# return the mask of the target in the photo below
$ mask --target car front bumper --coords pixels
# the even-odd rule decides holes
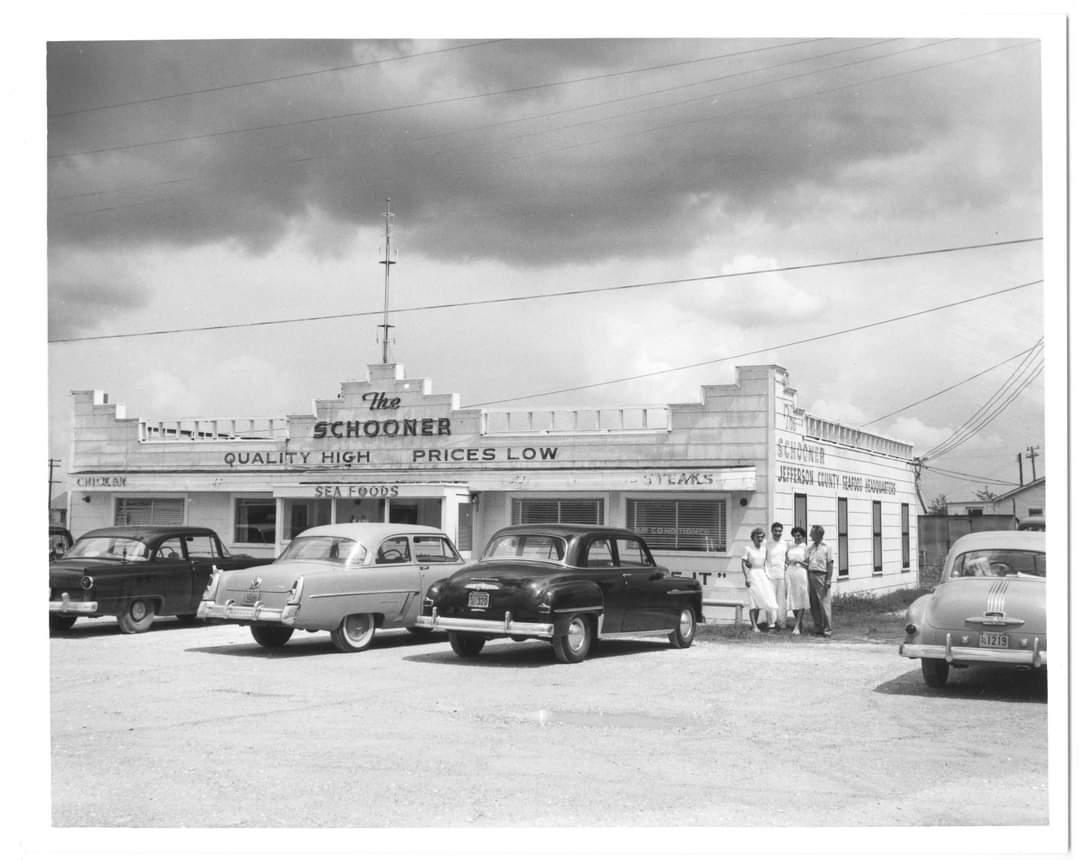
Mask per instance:
[[[942,659],[950,663],[987,663],[1023,666],[1038,668],[1046,667],[1046,651],[1042,644],[1042,637],[1033,637],[1031,649],[1004,649],[961,647],[953,646],[952,633],[948,633],[945,646],[916,643],[905,643],[900,645],[899,652],[901,656],[914,659]]]
[[[60,600],[50,600],[49,607],[50,614],[79,615],[92,615],[97,613],[98,609],[98,601],[72,601],[68,593],[64,591],[61,595]]]
[[[433,609],[430,616],[422,615],[418,616],[414,626],[439,632],[474,632],[495,635],[521,636],[550,639],[554,636],[554,623],[514,621],[510,613],[506,613],[503,620],[491,620],[475,618],[461,618],[440,616],[437,609]]]
[[[239,604],[231,600],[224,603],[218,603],[208,600],[200,601],[196,614],[199,619],[216,619],[239,622],[278,623],[289,626],[293,626],[297,609],[296,605],[287,605],[282,608],[267,607],[260,602],[250,605]]]

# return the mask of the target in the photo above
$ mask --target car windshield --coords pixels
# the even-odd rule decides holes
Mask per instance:
[[[513,534],[494,538],[488,546],[483,556],[484,560],[513,558],[548,561],[561,561],[565,555],[565,541],[561,538],[545,535]]]
[[[147,560],[148,556],[148,549],[145,543],[137,539],[125,537],[109,536],[84,536],[78,540],[67,554],[68,558],[98,558],[125,561]]]
[[[1009,549],[978,549],[958,555],[949,574],[950,578],[971,577],[997,577],[1012,576],[1045,578],[1045,552],[1029,550]]]
[[[318,561],[344,565],[348,561],[352,560],[358,563],[366,557],[366,548],[356,541],[348,538],[326,535],[304,537],[302,536],[293,540],[280,556],[278,560],[301,560]]]

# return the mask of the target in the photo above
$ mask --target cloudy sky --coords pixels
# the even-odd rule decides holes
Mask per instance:
[[[306,411],[381,360],[384,208],[390,197],[393,239],[391,359],[467,404],[654,404],[697,400],[702,384],[732,382],[737,364],[781,363],[810,412],[914,443],[916,454],[931,454],[923,495],[970,499],[978,489],[1006,490],[1018,480],[1017,453],[1040,445],[1037,474],[1045,474],[1043,316],[1061,303],[1047,277],[1043,175],[1047,140],[1042,105],[1046,44],[1018,25],[975,35],[929,26],[894,36],[759,35],[754,38],[370,40],[50,41],[47,52],[49,456],[68,461],[71,389],[103,389],[133,417],[276,416]]]

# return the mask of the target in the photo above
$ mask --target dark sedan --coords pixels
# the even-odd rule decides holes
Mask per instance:
[[[506,527],[493,534],[480,560],[429,588],[425,598],[423,613],[416,621],[416,627],[448,632],[451,646],[460,657],[475,657],[490,638],[509,637],[514,640],[537,639],[550,641],[559,662],[576,663],[586,658],[596,638],[666,635],[673,646],[685,649],[693,642],[698,622],[703,621],[701,585],[694,579],[672,573],[656,564],[646,543],[630,530],[593,525],[551,524]]]
[[[273,560],[230,555],[214,531],[204,527],[128,526],[92,530],[81,536],[63,558],[50,564],[50,629],[57,632],[69,629],[79,617],[115,616],[123,633],[141,633],[150,628],[157,615],[173,615],[192,621],[213,569],[230,570],[268,564]]]

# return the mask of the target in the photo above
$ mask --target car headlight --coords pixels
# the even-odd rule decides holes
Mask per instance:
[[[917,628],[914,624],[909,622],[909,623],[905,625],[905,631],[908,635],[912,635],[917,632]]]
[[[84,591],[88,591],[92,589],[94,584],[94,581],[92,577],[88,575],[84,575],[80,580],[80,588]]]

